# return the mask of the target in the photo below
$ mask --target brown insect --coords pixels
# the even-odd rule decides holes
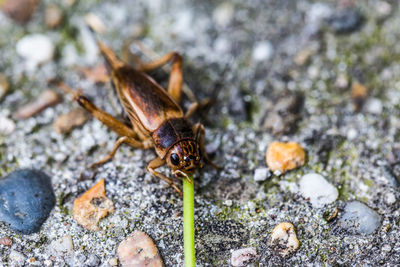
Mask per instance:
[[[96,118],[120,136],[116,142],[112,151],[103,159],[91,165],[91,167],[99,166],[112,159],[120,145],[124,143],[136,148],[147,149],[154,147],[158,156],[148,164],[147,169],[152,174],[168,183],[182,196],[182,192],[174,183],[172,179],[155,170],[167,163],[176,177],[181,178],[191,176],[197,168],[202,168],[201,160],[202,156],[207,163],[218,169],[209,159],[204,148],[204,140],[205,130],[203,125],[199,123],[192,125],[188,120],[198,108],[199,104],[195,102],[189,108],[185,114],[178,104],[181,100],[183,79],[182,70],[182,57],[176,52],[169,53],[158,60],[147,63],[137,62],[135,69],[121,61],[110,48],[98,41],[100,50],[110,68],[111,78],[122,106],[129,118],[131,125],[126,124],[118,120],[109,114],[101,110],[88,100],[80,91],[74,91],[63,83],[58,84],[61,88],[73,94],[76,101]],[[170,60],[172,65],[167,92],[145,72],[155,69],[169,62]]]

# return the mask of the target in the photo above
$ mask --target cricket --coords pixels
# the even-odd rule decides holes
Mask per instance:
[[[197,123],[193,125],[189,122],[189,118],[199,109],[199,102],[193,102],[185,113],[180,106],[182,95],[183,76],[182,69],[182,56],[176,52],[171,52],[157,60],[145,63],[137,60],[134,68],[120,60],[111,48],[98,41],[98,47],[107,64],[119,101],[128,117],[130,124],[121,121],[97,107],[86,97],[82,94],[81,90],[74,90],[64,83],[59,81],[58,86],[65,91],[73,95],[74,99],[80,105],[111,130],[120,136],[109,154],[101,160],[92,164],[89,168],[94,168],[107,162],[113,158],[119,147],[123,144],[139,149],[149,149],[154,148],[157,155],[147,166],[147,171],[169,184],[182,198],[182,191],[175,183],[173,179],[155,170],[167,163],[176,178],[181,179],[191,177],[197,168],[203,168],[202,160],[218,170],[218,166],[212,163],[204,149],[205,135],[205,129],[203,124]],[[171,62],[171,72],[169,78],[167,91],[163,88],[150,76],[146,72],[156,69],[168,63]]]

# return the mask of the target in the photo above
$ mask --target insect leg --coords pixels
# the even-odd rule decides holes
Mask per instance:
[[[205,130],[204,125],[200,123],[196,123],[193,127],[193,128],[195,135],[200,147],[200,150],[203,156],[205,161],[209,164],[216,169],[220,169],[220,167],[215,164],[209,159],[208,155],[205,150],[204,146],[205,134]]]
[[[182,67],[182,57],[179,53],[175,52],[171,52],[156,60],[146,63],[141,62],[136,60],[137,68],[138,70],[146,72],[160,67],[171,61],[171,69],[168,86],[168,91],[171,96],[179,103],[181,99],[182,91],[183,78]]]
[[[194,114],[199,107],[199,103],[197,102],[193,102],[189,107],[186,112],[184,116],[188,119],[189,118]]]
[[[129,145],[135,148],[147,149],[153,146],[153,144],[149,141],[148,140],[144,141],[140,141],[135,139],[131,137],[123,136],[118,139],[115,144],[111,152],[105,157],[101,160],[90,165],[90,168],[94,168],[102,165],[114,157],[120,145],[124,143]]]
[[[79,91],[80,90],[76,91],[72,89],[66,84],[62,82],[58,84],[60,88],[69,93],[73,95],[75,100],[84,108],[91,113],[94,117],[100,121],[109,128],[121,136],[125,136],[133,138],[138,140],[138,136],[135,131],[125,124],[121,122],[109,114],[103,111],[96,106]]]
[[[172,186],[178,193],[182,198],[183,196],[182,191],[176,186],[172,179],[154,170],[156,169],[159,167],[160,167],[166,163],[165,160],[162,159],[158,157],[154,159],[148,164],[147,169],[148,171],[157,177],[163,180]]]

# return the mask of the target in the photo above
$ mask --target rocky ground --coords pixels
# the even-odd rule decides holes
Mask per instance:
[[[183,54],[185,81],[199,100],[209,97],[215,100],[208,112],[194,117],[193,122],[202,120],[206,127],[207,150],[222,170],[205,167],[195,175],[195,217],[197,266],[230,266],[232,253],[241,248],[251,248],[250,266],[312,265],[395,266],[400,262],[400,206],[399,202],[400,162],[399,130],[400,126],[400,18],[398,1],[235,1],[84,1],[64,0],[60,1],[41,1],[30,19],[10,14],[5,7],[0,14],[0,173],[2,177],[19,168],[37,168],[52,178],[56,204],[39,232],[25,235],[14,232],[4,223],[0,225],[0,266],[36,265],[41,266],[110,266],[118,264],[117,248],[121,241],[138,229],[152,236],[166,266],[183,266],[183,232],[182,201],[174,190],[145,171],[146,164],[155,156],[153,150],[143,151],[123,146],[113,160],[91,173],[87,167],[107,154],[118,136],[93,119],[66,134],[60,134],[53,125],[58,117],[77,107],[62,91],[47,82],[52,78],[62,79],[74,88],[79,88],[100,107],[114,115],[119,112],[111,86],[100,74],[82,75],[82,67],[94,68],[102,63],[92,34],[86,26],[85,18],[95,24],[101,40],[113,48],[129,62],[130,52],[139,53],[140,49],[131,40],[138,40],[161,55],[173,50]],[[114,203],[114,212],[99,222],[100,231],[87,231],[74,220],[72,212],[74,200],[104,177],[106,184],[106,195]],[[292,141],[301,144],[307,154],[304,166],[282,174],[266,169],[266,149],[272,141]],[[300,244],[298,249],[284,257],[270,240],[274,227],[283,222],[292,222]],[[52,106],[35,115],[20,111],[48,88],[62,96],[63,102],[53,98]],[[158,71],[152,75],[165,86],[168,80],[166,72]],[[187,108],[191,102],[185,97],[182,105]],[[25,2],[24,13],[30,10]],[[168,173],[168,168],[164,167],[160,171]]]

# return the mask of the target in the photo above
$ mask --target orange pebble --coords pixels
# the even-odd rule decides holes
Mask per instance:
[[[272,142],[268,147],[266,154],[266,162],[269,168],[272,172],[277,171],[284,173],[287,171],[294,169],[305,164],[305,152],[303,148],[299,144],[295,142],[290,142],[286,143],[282,142]]]

